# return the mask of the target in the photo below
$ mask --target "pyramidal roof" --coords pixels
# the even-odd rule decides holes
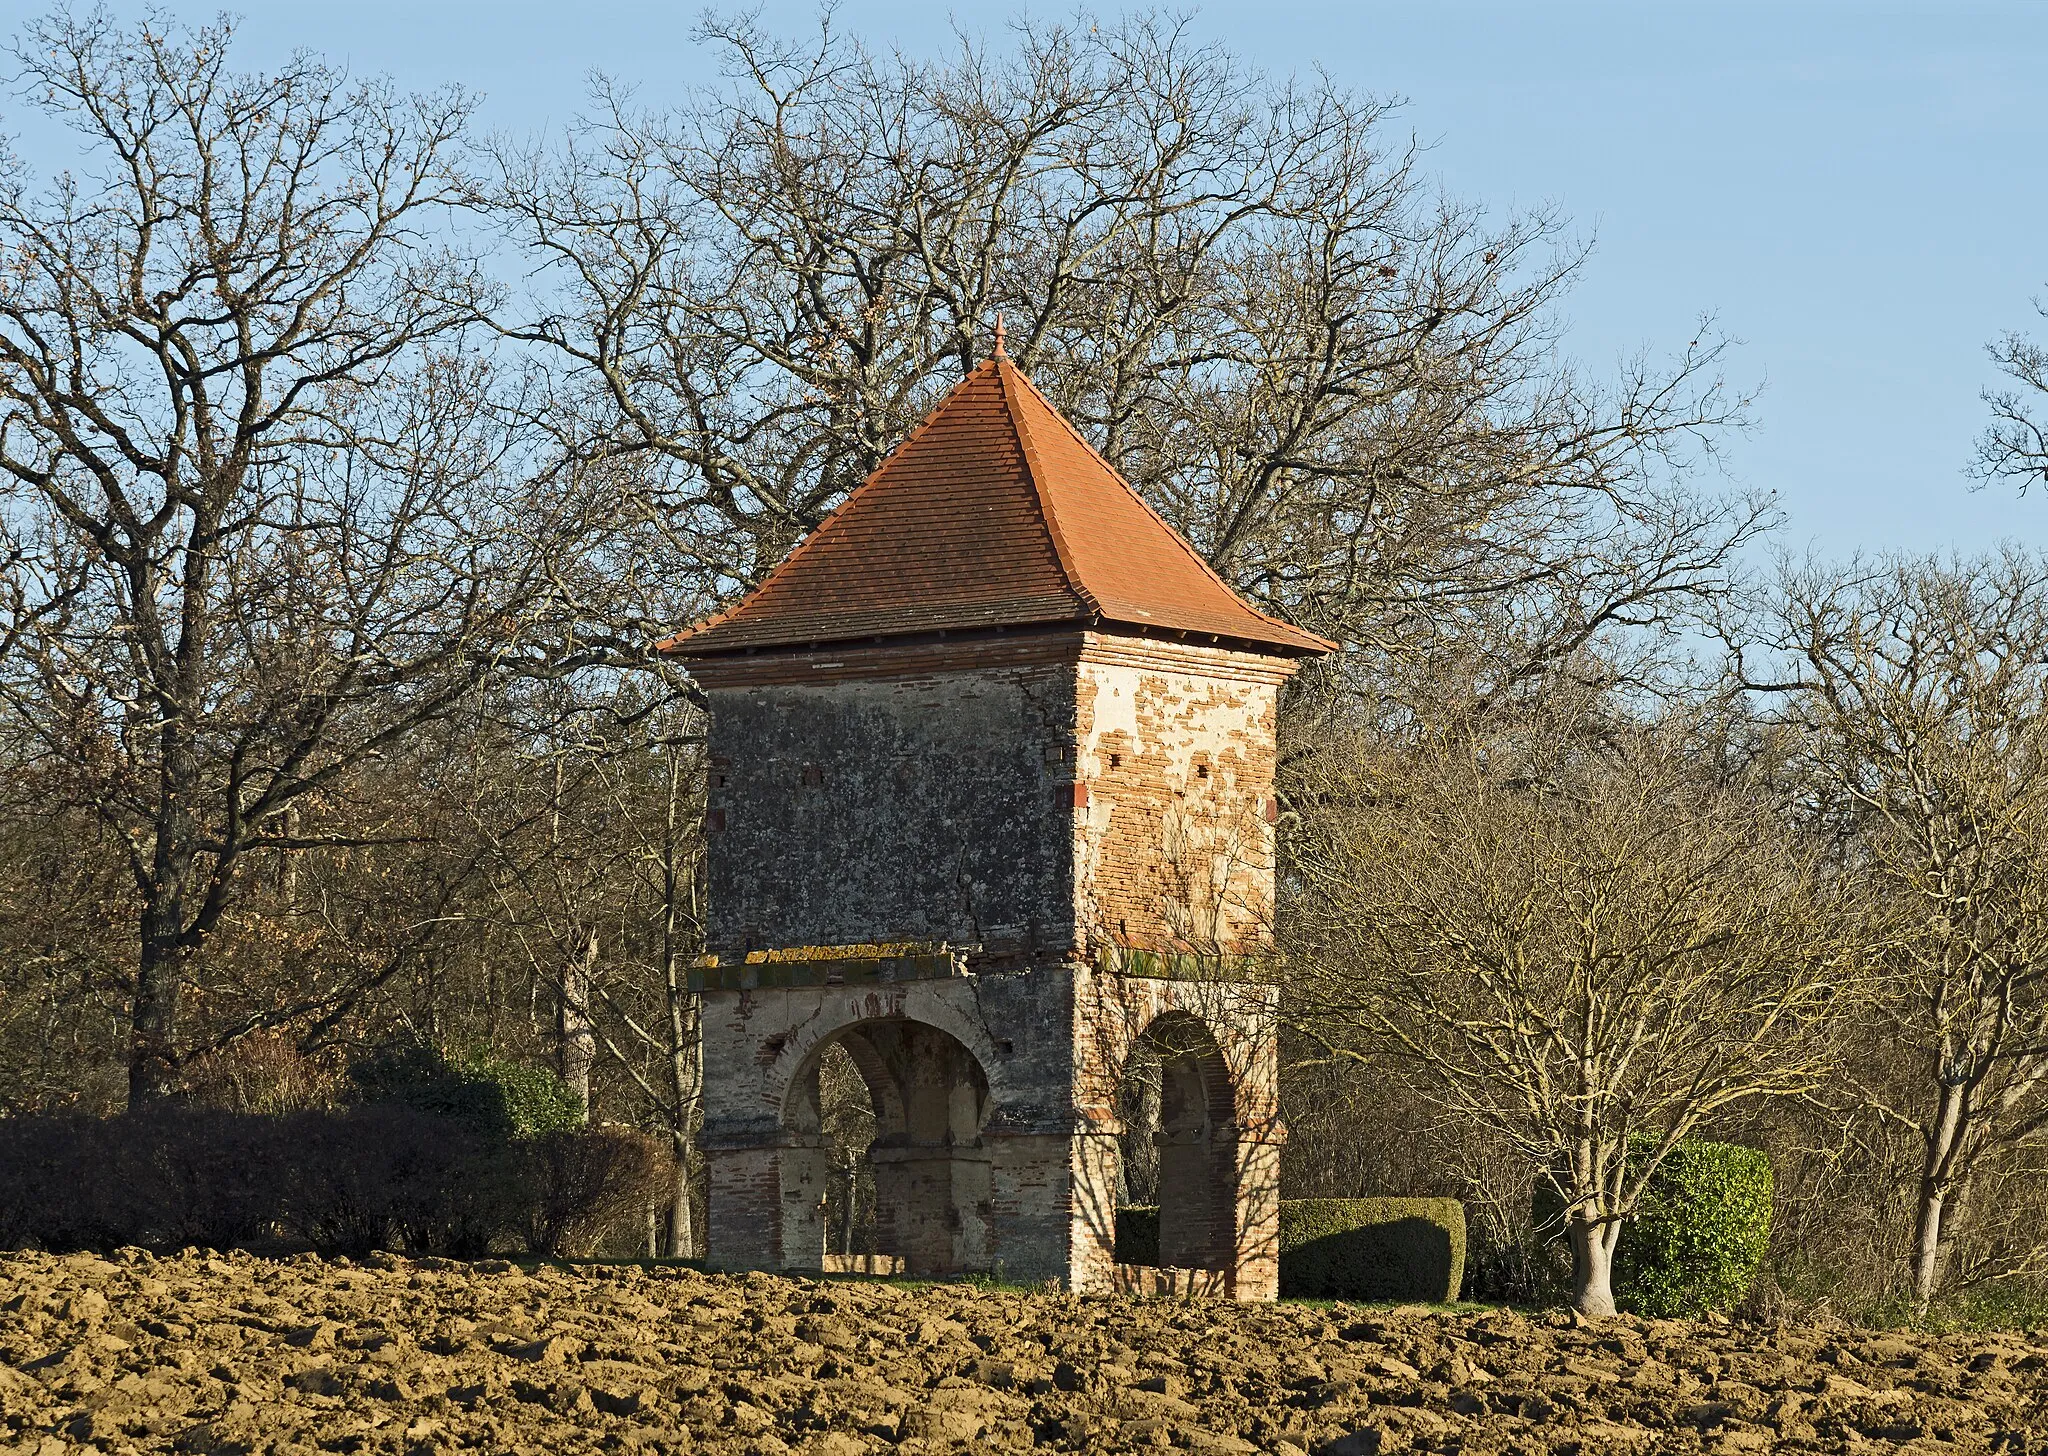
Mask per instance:
[[[1336,645],[1258,611],[1240,599],[1181,536],[1122,479],[1003,354],[999,351],[969,374],[867,480],[750,593],[728,609],[662,643],[662,649],[689,656],[949,631],[1063,623],[1203,635],[1287,657],[1327,653]]]

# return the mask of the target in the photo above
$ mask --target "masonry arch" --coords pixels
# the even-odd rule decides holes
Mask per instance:
[[[929,994],[932,983],[915,983],[877,989],[828,991],[796,1027],[772,1037],[757,1055],[763,1058],[758,1086],[766,1092],[765,1112],[783,1118],[787,1101],[808,1063],[825,1044],[864,1024],[908,1019],[942,1032],[965,1047],[994,1084],[997,1101],[1004,1100],[1007,1090],[1002,1084],[1001,1059],[980,1018],[966,1014],[946,996]]]
[[[1157,1014],[1130,1043],[1119,1088],[1119,1203],[1156,1205],[1158,1212],[1158,1264],[1171,1268],[1234,1271],[1242,1258],[1239,1246],[1241,1109],[1236,1080],[1214,1032],[1201,1017],[1185,1009],[1170,1009]]]
[[[786,1268],[829,1268],[828,1256],[876,1255],[908,1275],[943,1275],[988,1268],[991,1258],[990,1155],[983,1138],[991,1104],[985,1066],[965,1042],[939,1026],[901,1015],[857,1019],[815,1039],[796,1064],[783,1095],[783,1258]],[[854,1085],[866,1096],[868,1120],[845,1115],[845,1094]],[[849,1146],[848,1133],[869,1129],[866,1147]]]

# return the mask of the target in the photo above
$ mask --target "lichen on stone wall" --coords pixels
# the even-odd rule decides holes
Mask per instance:
[[[712,752],[728,762],[713,802],[725,819],[711,855],[709,946],[722,957],[755,949],[876,942],[944,942],[1024,951],[1059,950],[1071,939],[1071,797],[1063,807],[1055,790],[1073,782],[1063,760],[1048,761],[1045,749],[1072,741],[1072,669],[1036,666],[887,680],[751,686],[713,694]]]

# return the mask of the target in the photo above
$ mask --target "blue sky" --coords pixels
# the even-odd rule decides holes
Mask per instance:
[[[1978,393],[1995,381],[1983,345],[2002,330],[2039,324],[2030,300],[2048,293],[2048,3],[1660,3],[1273,3],[1201,7],[1194,25],[1276,73],[1322,67],[1349,88],[1407,98],[1403,121],[1427,145],[1426,164],[1453,194],[1500,209],[1554,202],[1598,247],[1570,309],[1569,350],[1590,369],[1608,368],[1620,354],[1681,344],[1703,311],[1739,340],[1730,377],[1763,385],[1754,432],[1732,443],[1726,467],[1738,481],[1776,491],[1789,520],[1782,542],[1798,551],[1980,549],[2005,538],[2048,546],[2048,498],[1972,487],[1962,472],[1986,415]],[[241,7],[245,59],[258,64],[301,44],[415,86],[456,79],[484,94],[487,126],[528,133],[573,114],[592,67],[634,82],[650,104],[711,77],[691,38],[695,5],[356,0],[334,5],[251,3]],[[836,24],[877,46],[922,51],[943,43],[951,20],[993,36],[1017,7],[844,0]],[[817,7],[768,0],[763,19],[780,29],[809,29]],[[8,105],[0,124],[19,132],[24,119]],[[31,132],[24,147],[41,162],[47,155]]]

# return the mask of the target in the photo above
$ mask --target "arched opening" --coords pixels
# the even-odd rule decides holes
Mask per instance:
[[[830,1173],[823,1216],[827,1267],[835,1257],[850,1266],[855,1257],[876,1255],[874,1177],[867,1153],[876,1138],[877,1112],[872,1094],[846,1046],[833,1042],[822,1051],[818,1066],[821,1132],[826,1140]]]
[[[1134,1042],[1124,1064],[1120,1095],[1118,1206],[1157,1208],[1157,1247],[1140,1231],[1133,1254],[1168,1268],[1233,1270],[1238,1259],[1236,1219],[1238,1169],[1235,1099],[1227,1066],[1214,1036],[1199,1018],[1187,1012],[1169,1012],[1154,1020]]]
[[[981,1138],[989,1103],[986,1073],[965,1044],[938,1028],[901,1018],[858,1022],[821,1043],[799,1069],[785,1106],[784,1261],[792,1267],[826,1267],[826,1257],[874,1255],[908,1275],[940,1275],[985,1269],[990,1265],[990,1158]]]

